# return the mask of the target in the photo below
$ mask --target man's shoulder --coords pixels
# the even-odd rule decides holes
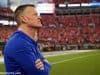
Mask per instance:
[[[9,39],[6,44],[8,46],[13,47],[11,46],[15,47],[19,47],[20,46],[21,47],[22,45],[23,47],[26,41],[20,34],[16,33],[14,33]]]
[[[8,48],[13,49],[19,49],[17,50],[22,49],[28,48],[26,49],[35,48],[36,47],[36,43],[29,40],[31,39],[27,38],[28,37],[24,35],[19,32],[16,33],[16,31],[10,38],[6,44],[5,48],[6,46],[7,50]]]

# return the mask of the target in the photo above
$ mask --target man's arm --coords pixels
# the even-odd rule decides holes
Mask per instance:
[[[18,50],[15,55],[15,60],[20,66],[27,75],[33,75],[31,74],[36,75],[40,74],[39,73],[39,72],[35,65],[36,65],[35,62],[37,58],[36,57],[33,52],[32,52],[29,50],[26,51],[26,49],[22,50]]]
[[[28,75],[33,75],[31,74],[38,75],[38,74],[41,75],[48,75],[49,74],[50,66],[48,63],[43,60],[42,60],[36,56],[36,52],[35,54],[32,50],[28,50],[27,46],[24,50],[18,50],[15,55],[15,57],[16,61],[20,64],[22,68],[27,74]]]

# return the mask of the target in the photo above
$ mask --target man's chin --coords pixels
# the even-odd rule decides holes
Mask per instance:
[[[36,26],[37,28],[41,28],[42,26],[42,24]]]
[[[42,25],[36,25],[34,26],[29,26],[32,28],[37,28],[38,29],[42,27]]]

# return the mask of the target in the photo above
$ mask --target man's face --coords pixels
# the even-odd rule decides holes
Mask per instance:
[[[42,27],[41,21],[41,17],[39,16],[35,7],[27,7],[24,11],[23,15],[24,14],[23,18],[23,22],[27,24],[28,26],[32,27],[36,27],[37,28]]]

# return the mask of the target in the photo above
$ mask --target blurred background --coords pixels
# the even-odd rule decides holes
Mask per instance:
[[[40,15],[42,19],[42,22],[43,26],[39,31],[39,37],[38,42],[40,46],[40,48],[43,54],[48,60],[52,66],[52,71],[51,69],[50,75],[62,75],[63,72],[63,75],[100,75],[100,0],[0,0],[0,75],[4,75],[6,74],[4,65],[3,54],[3,49],[6,43],[10,37],[17,29],[17,25],[14,19],[14,10],[15,10],[17,6],[25,4],[35,4]]]
[[[43,26],[40,30],[39,35],[39,39],[38,41],[40,45],[41,50],[44,51],[58,51],[71,50],[96,49],[100,49],[100,1],[98,0],[0,0],[0,48],[1,54],[3,49],[3,48],[5,44],[9,38],[12,34],[12,33],[16,31],[17,27],[16,23],[14,19],[14,11],[17,6],[25,4],[35,4],[37,7],[39,13],[42,18],[42,22]]]

